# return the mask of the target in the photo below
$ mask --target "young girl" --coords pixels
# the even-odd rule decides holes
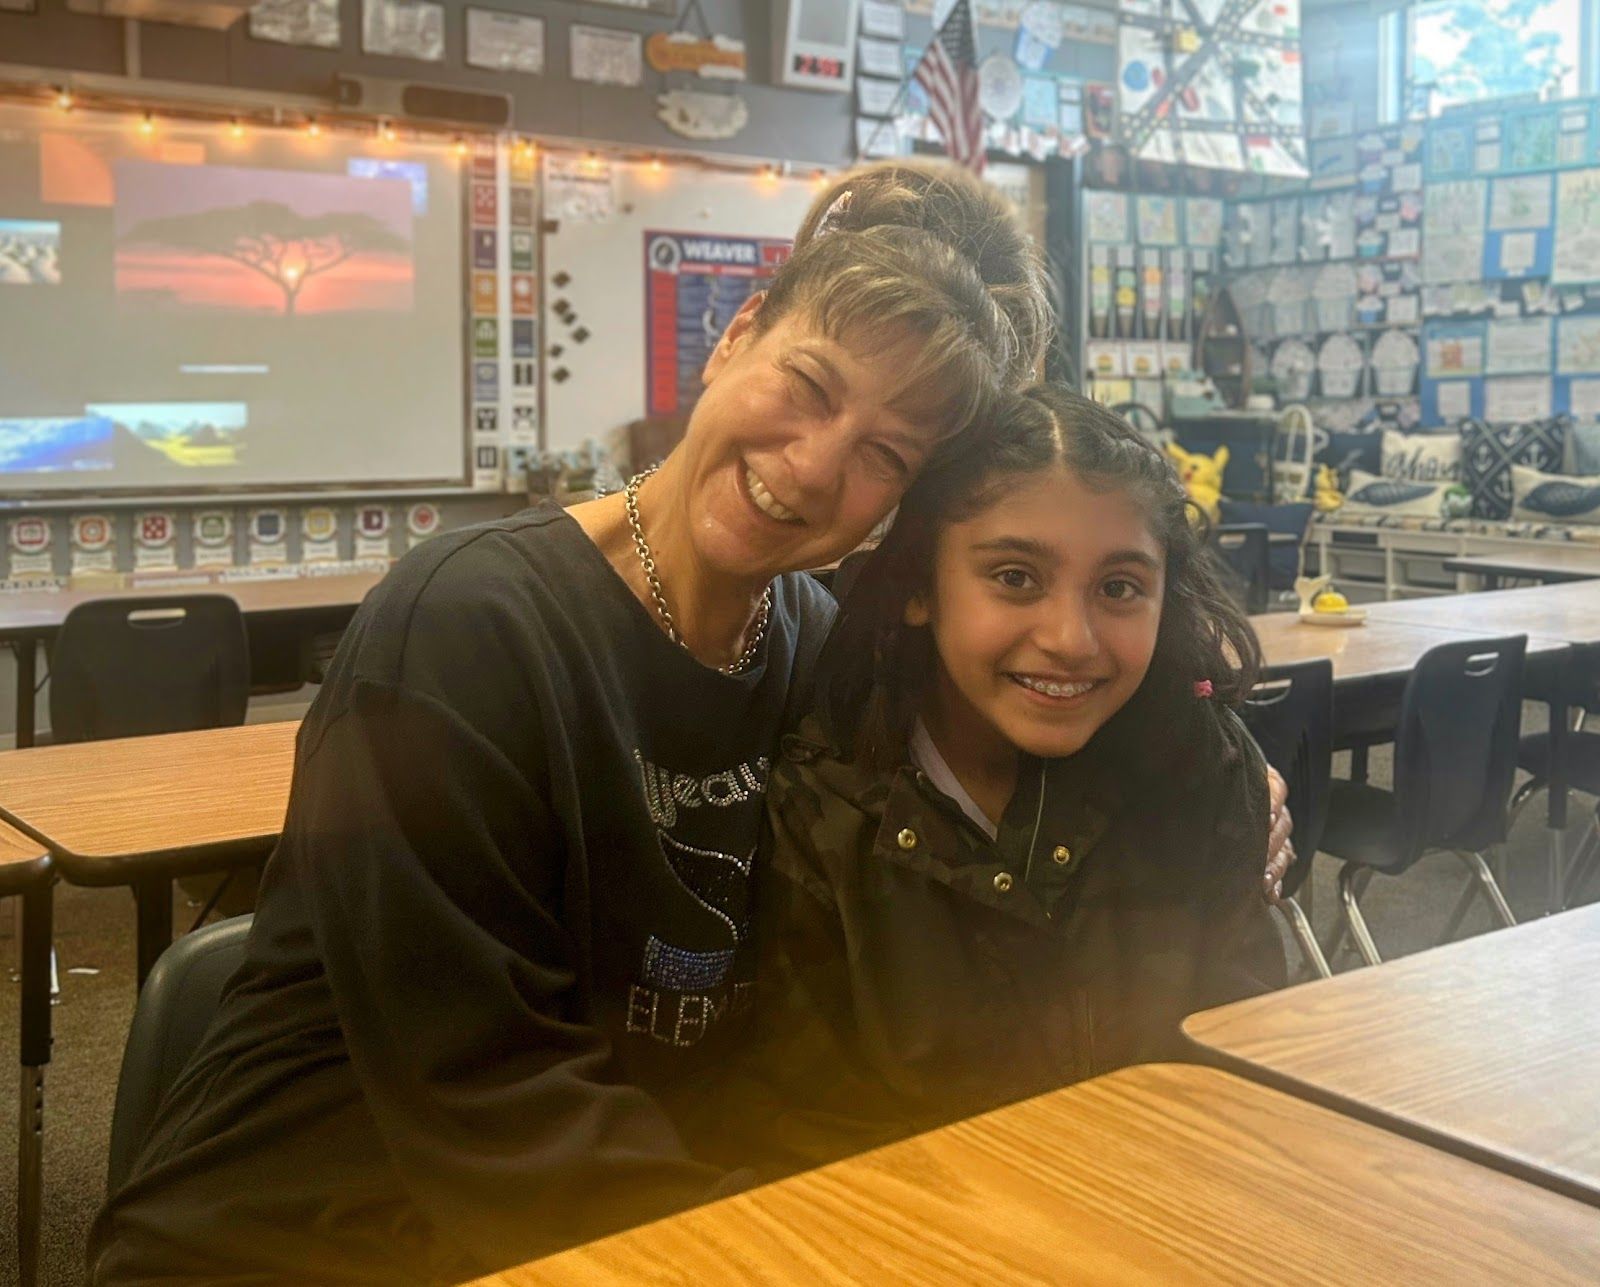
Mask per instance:
[[[1282,948],[1258,885],[1269,819],[1262,759],[1229,707],[1247,692],[1259,662],[1254,636],[1209,571],[1182,489],[1166,462],[1108,410],[1058,387],[1037,386],[1007,405],[995,426],[911,488],[889,535],[844,594],[844,616],[822,659],[818,709],[786,743],[768,795],[774,847],[763,897],[761,984],[774,998],[758,1007],[761,1041],[724,1104],[738,1120],[739,1148],[763,1153],[768,1171],[813,1164],[1123,1065],[1172,1055],[1183,1015],[1284,983]]]

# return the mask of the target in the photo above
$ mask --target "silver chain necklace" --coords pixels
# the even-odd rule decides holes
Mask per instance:
[[[653,603],[671,641],[688,650],[688,646],[679,633],[665,598],[652,551],[644,535],[638,509],[638,492],[643,481],[657,470],[658,466],[652,466],[629,478],[624,490],[625,508],[636,551],[641,562]],[[741,673],[753,663],[764,641],[772,604],[772,590],[770,582],[763,594],[752,635],[738,658],[728,665],[716,668],[723,674],[732,675]]]

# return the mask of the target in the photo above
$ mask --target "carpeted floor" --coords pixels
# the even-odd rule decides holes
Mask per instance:
[[[129,892],[57,886],[55,902],[55,939],[59,957],[61,998],[54,1012],[54,1055],[46,1080],[45,1205],[41,1281],[49,1287],[69,1287],[82,1281],[84,1237],[104,1190],[105,1155],[117,1074],[134,1000],[134,907]],[[1443,928],[1464,883],[1463,867],[1449,855],[1434,855],[1403,879],[1376,878],[1362,901],[1381,952],[1390,958],[1431,946]],[[13,1157],[18,1083],[16,1072],[17,996],[14,973],[8,972],[9,986],[0,986],[0,1059],[6,1069],[0,1083],[0,1285],[16,1282],[13,1240],[16,1172]],[[1505,886],[1519,920],[1541,914],[1546,888],[1546,854],[1541,795],[1517,822],[1507,849]],[[1338,901],[1333,879],[1338,864],[1324,857],[1314,867],[1309,910],[1321,936],[1326,937]],[[1593,801],[1575,796],[1570,839],[1574,844],[1591,816]],[[1378,786],[1390,783],[1388,752],[1377,749],[1372,756],[1369,779]],[[13,917],[5,914],[0,932],[0,960],[15,962]],[[1487,910],[1479,902],[1467,922],[1465,933],[1481,932],[1491,924]],[[1525,732],[1543,726],[1544,708],[1530,705],[1524,713]],[[180,893],[174,923],[186,928],[195,913]],[[1358,963],[1348,946],[1333,967],[1346,970]],[[1347,774],[1345,757],[1337,758],[1334,772]],[[1586,897],[1600,897],[1600,880],[1594,881]]]

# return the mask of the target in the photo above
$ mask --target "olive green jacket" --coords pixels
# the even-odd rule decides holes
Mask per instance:
[[[1025,762],[1014,802],[993,842],[911,764],[889,775],[849,762],[831,749],[814,716],[787,740],[769,789],[771,844],[756,924],[760,948],[754,1040],[717,1101],[734,1161],[774,1174],[824,1161],[1115,1068],[1180,1053],[1179,1023],[1189,1012],[1283,985],[1285,966],[1280,937],[1261,894],[1268,806],[1261,756],[1233,714],[1204,701],[1156,772],[1109,768],[1087,751],[1066,760]]]

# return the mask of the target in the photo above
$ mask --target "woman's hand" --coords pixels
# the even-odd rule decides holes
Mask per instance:
[[[1296,858],[1291,839],[1292,819],[1287,806],[1288,787],[1286,782],[1274,768],[1269,765],[1266,769],[1270,803],[1268,851],[1263,890],[1266,901],[1277,906],[1282,898],[1282,883],[1290,865]]]

